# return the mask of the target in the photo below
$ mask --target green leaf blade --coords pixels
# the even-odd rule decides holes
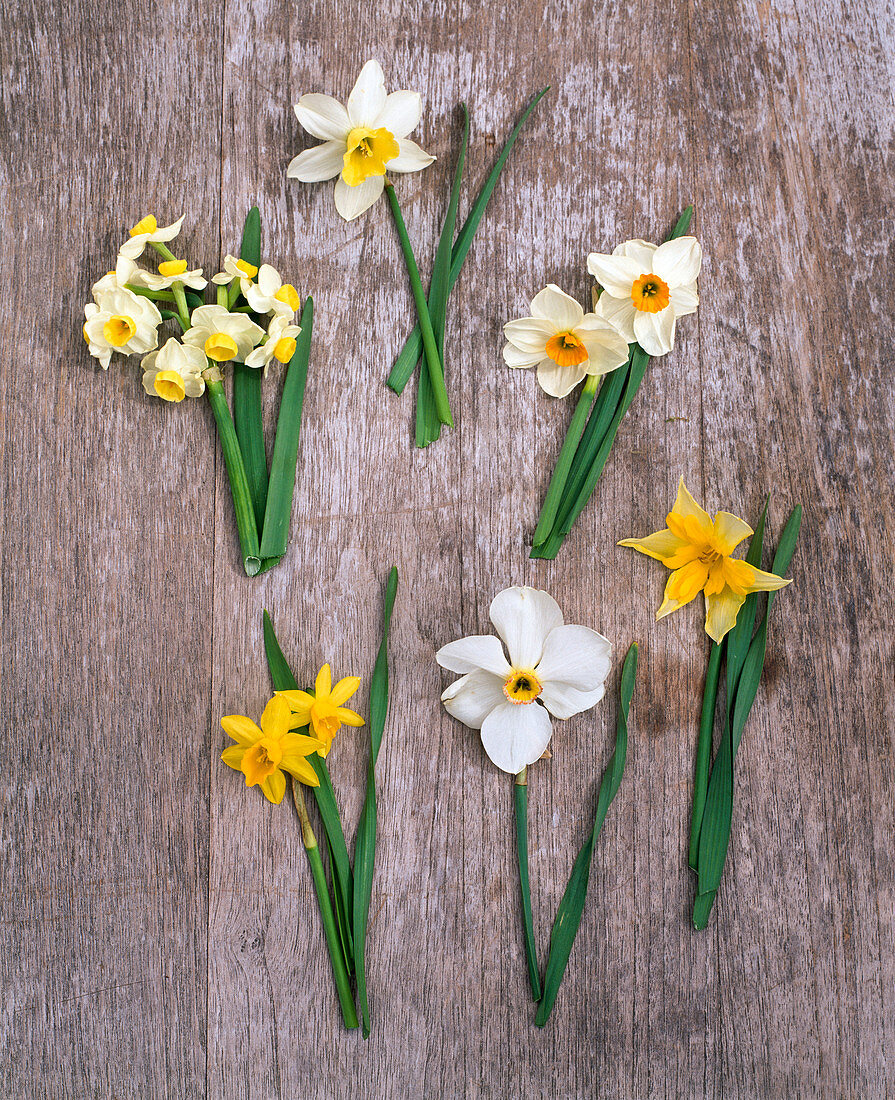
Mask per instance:
[[[388,710],[389,689],[388,640],[398,583],[398,570],[392,566],[387,582],[384,600],[382,637],[371,680],[369,700],[370,726],[370,750],[365,798],[355,843],[354,888],[352,912],[355,970],[358,1000],[361,1009],[362,1031],[365,1039],[369,1036],[371,1027],[367,990],[365,962],[365,945],[372,894],[377,828],[377,809],[375,779],[375,767],[381,746]]]
[[[621,676],[615,749],[601,780],[592,831],[579,852],[558,910],[551,935],[550,948],[543,986],[543,994],[536,1016],[536,1026],[544,1027],[552,1011],[581,921],[587,893],[593,851],[608,810],[620,787],[626,761],[628,740],[628,717],[636,676],[638,653],[637,644],[632,644],[625,659]]]
[[[303,405],[308,372],[313,325],[313,300],[309,295],[304,304],[300,319],[301,330],[296,341],[296,348],[288,368],[278,417],[268,494],[261,540],[261,558],[281,557],[286,553],[296,477],[296,469]]]

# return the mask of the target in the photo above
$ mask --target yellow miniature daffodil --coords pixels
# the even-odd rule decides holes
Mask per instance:
[[[305,182],[325,181],[338,177],[335,187],[335,203],[338,213],[346,220],[352,220],[371,207],[382,194],[386,172],[408,173],[423,169],[435,160],[407,136],[420,122],[422,102],[419,94],[405,89],[386,95],[384,73],[378,61],[370,60],[364,65],[345,106],[328,95],[316,93],[304,94],[295,105],[296,116],[304,129],[323,143],[302,152],[289,163],[286,176]]]
[[[258,314],[274,313],[291,320],[300,303],[300,297],[294,286],[283,282],[278,272],[271,265],[263,264],[258,270],[256,282],[249,285],[244,294],[253,311]]]
[[[281,699],[291,708],[293,728],[309,725],[325,747],[319,751],[324,758],[328,753],[336,734],[343,724],[355,727],[364,726],[363,718],[343,705],[357,690],[360,684],[359,677],[345,677],[332,686],[330,664],[325,664],[317,675],[314,694],[296,690],[279,691],[276,696]]]
[[[237,743],[224,751],[221,758],[228,766],[245,774],[247,786],[260,785],[263,793],[273,803],[278,804],[282,801],[285,790],[285,771],[308,786],[319,786],[319,781],[313,768],[306,758],[316,752],[322,753],[324,746],[321,740],[292,732],[295,723],[291,709],[286,701],[275,695],[267,704],[261,717],[260,727],[248,718],[240,715],[227,716],[221,719],[222,729]]]
[[[273,358],[284,364],[289,363],[295,351],[297,337],[301,331],[300,327],[289,323],[287,317],[275,314],[271,320],[268,330],[267,341],[253,350],[245,359],[246,366],[264,369],[265,378],[270,364]]]
[[[264,335],[263,330],[243,313],[232,313],[221,305],[206,305],[194,309],[191,318],[191,327],[182,335],[183,343],[200,347],[208,358],[219,363],[235,360],[243,362]]]
[[[181,216],[177,221],[167,226],[159,227],[156,218],[152,215],[147,215],[129,230],[129,240],[124,243],[120,250],[120,254],[131,260],[135,260],[142,255],[147,244],[160,243],[165,243],[177,237],[180,231],[185,216]]]
[[[186,397],[199,397],[205,392],[205,381],[202,373],[208,364],[204,352],[198,347],[182,344],[172,336],[160,350],[150,352],[140,361],[143,372],[142,384],[146,393],[172,403],[178,403]]]
[[[738,544],[754,532],[743,520],[727,512],[718,512],[713,519],[695,501],[681,477],[676,502],[666,518],[667,527],[642,539],[626,539],[619,542],[661,562],[672,571],[666,586],[664,600],[656,615],[657,621],[693,600],[700,592],[704,592],[706,607],[705,631],[718,644],[734,625],[740,608],[750,592],[775,591],[791,582],[731,556]]]
[[[240,282],[240,289],[245,296],[254,279],[258,273],[258,268],[247,261],[228,254],[224,261],[224,270],[218,273],[212,277],[212,282],[217,286],[227,285],[238,278]]]

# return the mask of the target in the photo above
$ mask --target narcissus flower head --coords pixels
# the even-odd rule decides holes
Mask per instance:
[[[296,115],[304,129],[324,142],[299,154],[288,165],[287,176],[306,182],[324,181],[339,177],[335,187],[335,205],[342,217],[350,221],[371,207],[382,194],[386,171],[404,173],[420,170],[435,160],[406,136],[419,124],[422,107],[420,94],[404,90],[386,95],[384,74],[378,62],[372,59],[365,64],[345,106],[328,95],[316,93],[303,95],[295,106]]]
[[[208,358],[219,363],[235,360],[243,362],[264,334],[262,329],[248,318],[245,313],[231,313],[225,307],[217,305],[205,305],[194,310],[191,317],[191,327],[182,336],[184,344],[200,347]]]
[[[221,758],[227,765],[244,773],[247,786],[259,785],[269,801],[278,804],[282,801],[285,790],[285,771],[309,786],[319,786],[319,780],[307,757],[324,748],[319,739],[291,732],[295,724],[288,704],[275,695],[268,703],[261,717],[260,727],[245,716],[233,715],[221,718],[222,729],[237,743],[224,751]]]
[[[202,373],[207,366],[207,359],[202,349],[191,345],[184,345],[172,336],[160,350],[151,352],[143,358],[141,364],[143,371],[142,385],[146,393],[177,404],[186,397],[198,397],[204,393],[205,385]]]
[[[628,241],[618,246],[611,255],[591,253],[587,261],[588,270],[603,288],[595,311],[616,327],[629,342],[637,341],[650,356],[660,356],[670,351],[674,343],[677,318],[695,312],[698,305],[697,278],[701,269],[702,249],[695,237],[684,236],[658,246],[638,239]]]
[[[291,320],[300,303],[300,299],[295,287],[290,284],[284,284],[278,272],[271,265],[263,264],[258,271],[256,282],[249,285],[244,294],[253,311],[258,314],[274,313]]]
[[[129,238],[121,247],[120,254],[131,260],[135,260],[143,254],[147,244],[156,243],[165,243],[177,237],[182,226],[184,216],[168,226],[159,227],[156,218],[152,215],[147,215],[129,230]]]
[[[316,677],[314,694],[302,691],[283,690],[277,694],[291,709],[293,727],[309,726],[324,745],[319,754],[325,757],[328,753],[334,737],[343,724],[355,727],[364,726],[364,720],[357,714],[343,705],[356,692],[360,684],[360,679],[356,677],[345,677],[332,686],[330,665],[325,663]]]
[[[289,323],[285,316],[273,315],[268,330],[267,341],[257,347],[246,357],[245,364],[250,367],[263,369],[266,376],[270,363],[275,359],[284,364],[289,363],[296,349],[296,339],[301,331],[300,327]]]
[[[594,706],[603,696],[611,664],[612,643],[588,627],[564,624],[562,612],[554,599],[545,592],[526,587],[512,587],[496,595],[488,612],[500,638],[489,635],[471,636],[445,645],[435,655],[441,667],[463,675],[440,696],[447,711],[462,723],[480,732],[484,749],[497,768],[515,775],[544,754],[552,735],[552,716],[563,720]]]
[[[666,586],[664,600],[655,618],[661,619],[693,600],[700,592],[704,592],[706,607],[705,629],[715,642],[720,642],[735,624],[738,612],[749,593],[760,591],[776,591],[791,582],[730,556],[743,539],[753,534],[752,529],[742,520],[728,512],[718,512],[713,519],[695,502],[681,477],[676,502],[666,518],[667,527],[642,539],[625,539],[619,543],[660,561],[672,571]]]
[[[214,275],[211,281],[216,285],[226,285],[237,279],[240,281],[240,288],[244,296],[247,294],[248,290],[258,273],[258,268],[247,261],[228,254],[224,261],[224,270]]]
[[[153,302],[109,281],[112,276],[107,276],[93,287],[97,300],[84,306],[86,321],[83,327],[83,335],[88,344],[90,354],[99,360],[103,368],[107,369],[112,353],[141,354],[151,351],[157,346],[157,330],[162,321],[161,315]]]
[[[564,397],[587,375],[601,375],[616,369],[628,361],[629,344],[610,323],[593,313],[585,313],[580,304],[554,284],[550,284],[531,301],[531,316],[507,323],[503,330],[508,342],[503,349],[503,357],[508,366],[515,368],[537,367],[537,381],[547,393],[556,397]]]
[[[159,264],[156,273],[138,267],[134,261],[120,253],[116,263],[116,276],[119,283],[148,288],[155,291],[167,290],[176,283],[197,291],[204,290],[207,285],[202,269],[187,270],[187,260],[166,260]]]

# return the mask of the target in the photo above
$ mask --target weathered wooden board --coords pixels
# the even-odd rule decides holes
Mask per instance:
[[[660,1097],[886,1097],[895,1091],[895,883],[893,879],[893,383],[893,14],[885,3],[674,3],[661,11],[523,2],[515,11],[391,0],[372,10],[333,0],[300,6],[245,0],[124,8],[99,1],[76,7],[24,1],[4,14],[0,48],[3,214],[0,379],[2,685],[0,1093],[13,1097]],[[596,851],[589,904],[553,1018],[543,1033],[532,1026],[519,924],[510,783],[487,763],[476,737],[442,713],[436,647],[485,628],[493,593],[514,582],[548,587],[570,619],[642,648],[628,773]],[[204,403],[161,408],[143,396],[134,362],[93,372],[80,336],[81,307],[129,226],[150,209],[164,220],[188,213],[183,239],[206,270],[236,248],[246,208],[261,205],[264,256],[316,298],[316,322],[289,555],[261,580],[241,576],[228,485]],[[269,691],[259,627],[266,606],[299,675],[309,679],[324,660],[369,679],[380,629],[381,589],[391,563],[402,572],[392,640],[393,705],[379,767],[381,836],[368,954],[375,1029],[367,1043],[342,1030],[294,814],[266,803],[220,762],[222,713],[259,713]],[[699,314],[681,323],[674,353],[652,365],[594,498],[555,563],[528,561],[527,546],[571,410],[501,363],[501,327],[549,280],[587,301],[586,254],[632,236],[661,237],[691,199],[706,256]],[[465,99],[473,115],[467,201],[530,95],[552,84],[505,171],[450,307],[448,377],[459,427],[423,454],[412,448],[412,391],[395,398],[383,381],[411,323],[413,304],[385,205],[348,226],[335,215],[330,186],[287,181],[288,159],[307,144],[290,107],[304,90],[344,96],[368,56],[382,60],[391,86],[419,87],[427,104],[418,139],[439,161],[398,184],[407,222],[426,268],[435,248]],[[731,855],[710,929],[693,933],[685,855],[695,729],[707,648],[696,605],[656,625],[662,568],[614,544],[660,523],[682,473],[707,506],[754,517],[771,489],[773,534],[797,500],[806,507],[793,584],[774,605],[767,674],[740,753]],[[530,793],[533,901],[542,951],[611,746],[614,703],[557,727],[552,760],[533,769]],[[352,834],[362,800],[366,738],[347,733],[330,760]]]

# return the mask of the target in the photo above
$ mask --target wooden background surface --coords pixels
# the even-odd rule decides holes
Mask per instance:
[[[199,4],[22,1],[6,9],[0,34],[3,232],[0,260],[0,433],[3,645],[0,966],[0,1091],[5,1098],[821,1097],[881,1100],[895,1091],[893,700],[893,15],[885,0],[695,0],[652,8],[523,1],[511,11],[482,5],[206,0]],[[516,582],[549,588],[568,617],[642,650],[628,771],[596,851],[589,904],[550,1026],[533,1028],[519,927],[510,784],[485,758],[477,737],[441,712],[437,646],[485,628],[492,594]],[[144,398],[135,360],[95,372],[80,334],[82,306],[130,225],[149,210],[165,223],[185,212],[189,256],[214,272],[254,201],[262,206],[265,256],[317,300],[317,315],[289,557],[261,581],[242,576],[225,474],[205,403],[169,407]],[[381,587],[392,562],[402,571],[392,645],[393,703],[379,768],[381,837],[369,951],[375,1030],[368,1043],[342,1030],[294,814],[269,805],[221,763],[223,713],[258,713],[270,690],[261,645],[261,607],[269,608],[299,673],[309,678],[321,662],[369,677],[380,627]],[[621,433],[598,491],[556,563],[529,562],[525,550],[571,410],[501,364],[501,327],[549,280],[588,301],[585,255],[632,236],[660,238],[690,199],[705,252],[699,314],[682,322],[674,353],[655,363]],[[383,381],[411,322],[412,301],[385,205],[349,226],[335,216],[330,187],[286,181],[287,161],[306,144],[290,105],[310,89],[344,97],[368,56],[382,60],[390,86],[421,89],[426,109],[417,137],[439,162],[399,184],[413,240],[431,258],[459,135],[457,102],[467,99],[473,120],[466,203],[530,95],[552,83],[504,174],[451,305],[448,376],[459,428],[423,454],[411,446],[412,393],[397,399]],[[796,501],[806,506],[793,583],[775,604],[767,673],[741,751],[730,859],[709,930],[693,933],[685,855],[696,719],[707,648],[697,605],[656,625],[664,570],[614,542],[658,527],[682,473],[707,506],[753,517],[772,488],[774,536]],[[531,838],[535,917],[542,950],[611,745],[615,703],[557,727],[552,760],[533,769]],[[330,760],[351,833],[361,804],[366,738],[346,733]]]

